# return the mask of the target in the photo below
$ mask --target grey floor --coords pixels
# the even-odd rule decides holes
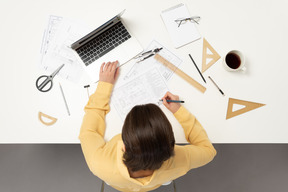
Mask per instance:
[[[215,147],[218,153],[215,159],[209,164],[203,167],[192,170],[185,175],[175,181],[177,192],[288,192],[288,144],[217,144]],[[101,181],[96,177],[91,174],[87,167],[81,151],[80,145],[75,144],[71,145],[33,144],[0,144],[0,192],[99,192],[101,188]]]

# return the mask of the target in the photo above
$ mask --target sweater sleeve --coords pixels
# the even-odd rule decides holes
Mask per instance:
[[[89,100],[87,104],[84,109],[85,113],[82,124],[79,136],[83,153],[85,157],[87,163],[91,171],[92,161],[96,154],[105,146],[105,142],[104,137],[106,125],[105,124],[105,118],[106,114],[110,111],[109,103],[111,94],[113,89],[113,85],[109,83],[103,82],[99,82],[96,90],[94,94],[90,96]]]
[[[178,111],[174,113],[174,115],[183,128],[184,130],[185,135],[186,139],[190,144],[183,147],[184,148],[184,152],[183,154],[186,158],[188,162],[188,168],[190,171],[190,169],[202,166],[208,163],[213,160],[214,156],[216,155],[216,151],[213,146],[208,137],[206,132],[202,126],[195,117],[195,116],[190,113],[187,109],[182,106],[181,106]]]

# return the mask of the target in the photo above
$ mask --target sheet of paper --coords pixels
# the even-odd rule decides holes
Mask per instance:
[[[77,21],[75,21],[65,18],[54,16],[50,16],[49,23],[42,43],[41,56],[41,62],[39,65],[39,67],[47,72],[47,74],[54,72],[57,68],[63,64],[66,64],[60,71],[57,75],[65,79],[69,80],[73,82],[77,82],[80,80],[84,70],[77,58],[76,55],[70,47],[71,44],[87,34],[91,30],[88,27]]]
[[[112,94],[111,102],[116,109],[121,119],[124,121],[126,116],[129,112],[134,106],[142,104],[153,103],[159,105],[159,101],[165,94],[168,90],[168,88],[165,81],[161,75],[157,68],[152,68],[144,73],[139,75],[134,78],[132,78],[125,84],[117,88],[115,88]]]
[[[124,80],[126,80],[132,78],[137,75],[143,73],[143,72],[155,67],[157,68],[166,81],[168,81],[170,79],[174,72],[170,70],[153,58],[155,57],[151,57],[147,59],[138,63],[135,63],[128,73],[125,75]],[[166,48],[165,47],[155,40],[153,40],[149,45],[143,52],[157,48],[163,47],[161,48],[163,48],[158,54],[165,58],[167,60],[174,64],[175,66],[179,67],[179,66],[182,62],[182,60]]]
[[[185,4],[180,4],[166,10],[162,11],[161,16],[164,23],[166,27],[175,48],[178,48],[201,38],[200,34],[195,26],[196,24],[190,21],[185,22],[185,24],[181,24],[178,28],[178,24],[174,20],[187,18],[191,17],[187,8]]]
[[[42,39],[41,54],[41,62],[47,53],[49,46],[53,40],[57,31],[58,28],[62,21],[63,17],[51,15],[49,18],[48,24],[46,30],[44,32],[43,41]]]

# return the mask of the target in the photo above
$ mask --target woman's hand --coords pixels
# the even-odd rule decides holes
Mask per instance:
[[[118,63],[118,61],[116,61],[112,62],[104,63],[101,65],[99,77],[99,81],[107,82],[112,84],[116,84],[115,83],[119,75],[119,67],[117,67]]]
[[[178,110],[181,106],[181,104],[180,103],[168,102],[166,101],[169,100],[179,100],[179,96],[175,95],[171,94],[173,93],[167,92],[163,98],[161,99],[163,99],[163,103],[165,107],[173,113],[177,112]]]

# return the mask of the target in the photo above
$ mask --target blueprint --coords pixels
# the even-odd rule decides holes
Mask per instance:
[[[168,90],[165,79],[162,76],[157,68],[151,68],[151,69],[130,79],[123,85],[117,88],[113,92],[111,102],[116,109],[121,119],[124,121],[126,116],[129,112],[135,105],[139,105],[143,104],[152,103],[159,105],[159,101],[165,94]]]
[[[84,70],[74,52],[70,47],[72,43],[73,43],[85,35],[90,31],[87,26],[84,25],[80,22],[57,16],[50,16],[49,19],[48,24],[43,37],[41,49],[41,61],[39,65],[40,69],[47,71],[47,73],[51,73],[64,63],[65,65],[58,75],[65,79],[73,82],[77,82],[80,80]]]
[[[124,80],[132,77],[145,71],[156,67],[167,82],[170,79],[174,72],[167,68],[162,64],[155,60],[154,57],[151,57],[147,59],[138,63],[136,62],[128,73],[125,75]],[[145,50],[144,52],[150,50],[152,50],[156,48],[163,48],[158,54],[165,58],[167,60],[174,64],[177,68],[182,62],[182,60],[166,48],[158,42],[155,40],[153,40],[150,44]]]

